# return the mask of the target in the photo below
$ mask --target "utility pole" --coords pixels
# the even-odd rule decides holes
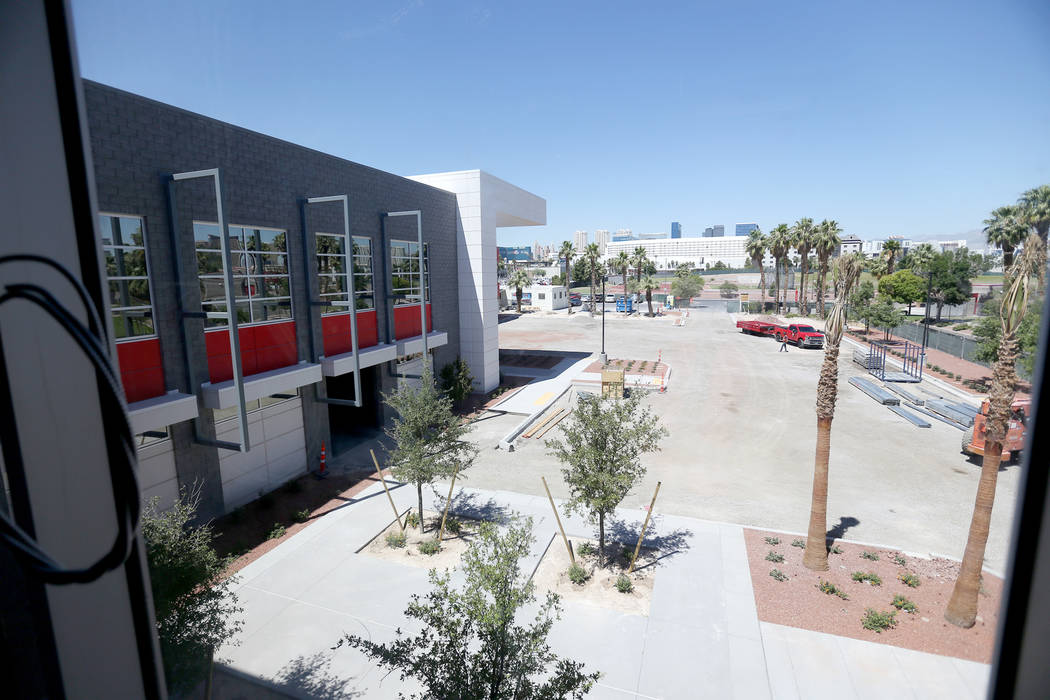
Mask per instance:
[[[607,364],[608,360],[605,348],[605,310],[606,298],[605,287],[607,277],[603,273],[602,280],[602,324],[601,347],[601,351],[599,359],[603,366]]]

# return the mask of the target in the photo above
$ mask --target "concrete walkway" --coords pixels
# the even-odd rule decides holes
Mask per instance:
[[[573,378],[580,374],[594,360],[593,356],[577,360],[565,358],[549,369],[528,368],[506,366],[502,370],[505,374],[537,378],[492,408],[495,410],[530,416],[543,411],[571,385]]]
[[[656,513],[645,542],[666,552],[655,575],[649,616],[631,615],[563,598],[564,613],[548,638],[555,652],[580,661],[604,674],[589,698],[837,698],[898,697],[978,697],[987,683],[987,666],[881,645],[758,622],[741,527]],[[217,656],[232,668],[214,697],[252,697],[249,678],[263,679],[269,692],[276,689],[295,697],[343,697],[387,698],[416,687],[376,668],[364,655],[350,649],[332,649],[346,632],[377,641],[391,640],[399,626],[410,633],[416,628],[402,614],[411,594],[428,591],[427,570],[355,553],[394,520],[381,486],[377,484],[243,569],[237,585],[245,625],[235,644],[224,647]],[[453,508],[462,514],[498,520],[514,512],[533,517],[536,542],[523,561],[522,570],[533,571],[558,532],[546,498],[501,491],[459,490]],[[610,529],[638,533],[645,512],[621,509]],[[569,537],[592,537],[593,527],[578,517],[565,517],[559,505]],[[415,503],[412,488],[394,487],[394,502],[403,509]],[[441,498],[425,491],[425,507],[438,508]]]

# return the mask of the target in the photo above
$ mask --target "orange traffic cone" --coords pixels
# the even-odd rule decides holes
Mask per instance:
[[[322,479],[327,477],[328,475],[326,467],[326,449],[325,442],[322,442],[322,446],[320,456],[320,463],[318,471],[316,473],[316,477]]]

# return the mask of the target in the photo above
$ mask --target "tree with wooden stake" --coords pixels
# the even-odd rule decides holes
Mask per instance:
[[[566,466],[561,472],[571,492],[566,510],[586,514],[597,523],[599,531],[599,567],[605,567],[605,518],[615,509],[646,471],[641,462],[641,455],[659,450],[659,441],[669,433],[647,408],[642,407],[638,396],[604,399],[597,396],[580,395],[577,406],[570,418],[560,426],[562,438],[544,441],[549,453],[555,456]]]
[[[997,477],[1017,383],[1016,366],[1019,342],[1017,332],[1030,307],[1029,300],[1034,284],[1041,283],[1046,264],[1046,249],[1039,235],[1031,234],[1024,243],[1024,249],[1007,272],[999,315],[1002,333],[989,396],[989,409],[985,435],[985,446],[976,498],[966,546],[959,574],[945,612],[945,620],[967,629],[975,624],[981,573],[995,494]]]
[[[387,435],[394,440],[395,446],[388,456],[391,472],[396,479],[416,485],[421,533],[425,531],[422,490],[425,484],[431,484],[438,479],[450,477],[471,465],[477,453],[477,448],[464,438],[471,430],[469,425],[462,422],[452,411],[452,400],[438,389],[429,366],[425,366],[419,386],[404,382],[395,392],[384,395],[384,400],[397,414],[391,426],[386,429]]]
[[[804,553],[803,565],[812,570],[823,571],[828,570],[826,534],[828,474],[829,468],[831,428],[837,397],[838,361],[845,320],[845,303],[861,272],[859,260],[850,254],[838,258],[834,271],[835,296],[837,300],[827,318],[825,328],[825,354],[818,382],[816,400],[817,427],[815,459],[811,506],[807,543]]]
[[[355,635],[347,635],[337,644],[359,649],[380,665],[400,672],[402,679],[410,675],[424,687],[423,698],[485,698],[498,699],[583,698],[600,676],[599,672],[586,672],[582,663],[555,656],[546,639],[560,615],[560,597],[549,591],[529,624],[517,625],[518,612],[535,601],[534,584],[521,570],[520,559],[528,553],[534,541],[531,519],[513,521],[503,533],[493,523],[482,523],[478,537],[471,544],[462,557],[462,587],[453,589],[451,572],[430,571],[431,591],[424,597],[414,595],[404,614],[420,623],[421,630],[411,637],[399,628],[392,642],[380,644]]]
[[[641,547],[648,524],[652,515],[653,510],[662,482],[658,482],[654,494],[642,526],[636,546],[633,553],[627,573],[632,573]]]
[[[540,476],[554,513],[559,530],[561,534],[572,565],[576,565],[573,549],[566,535],[563,527],[555,504],[552,497],[548,486],[544,476]]]
[[[400,515],[393,500],[374,451],[370,449],[370,453],[378,475],[380,482],[383,486],[392,509],[401,534],[405,536],[405,527],[401,521]]]

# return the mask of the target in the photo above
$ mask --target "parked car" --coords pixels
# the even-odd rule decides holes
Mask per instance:
[[[605,297],[605,302],[608,303],[615,303],[617,297],[613,294],[606,294]]]
[[[815,330],[811,325],[791,324],[785,327],[778,326],[776,332],[776,338],[778,341],[795,343],[799,348],[823,348],[824,342],[824,334]]]
[[[576,293],[570,293],[569,297],[569,301],[572,306],[580,306],[583,302],[580,294]]]
[[[581,298],[581,303],[590,303],[591,301],[591,295],[589,294],[582,294],[580,298]]]

